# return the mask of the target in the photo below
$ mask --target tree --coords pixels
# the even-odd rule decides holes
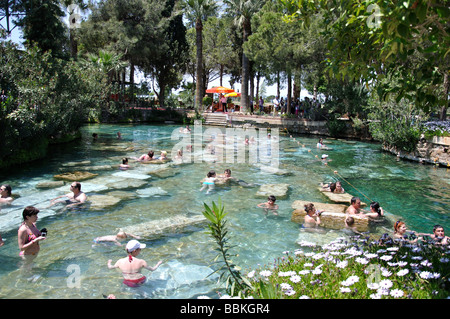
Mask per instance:
[[[205,85],[203,81],[204,74],[203,65],[203,22],[210,16],[214,16],[217,10],[217,3],[213,0],[184,0],[183,4],[187,18],[191,23],[195,25],[196,35],[196,80],[195,107],[198,111],[202,106],[202,101],[205,90]]]
[[[265,0],[226,0],[223,2],[227,5],[229,12],[233,14],[235,18],[235,22],[238,26],[242,27],[243,40],[244,44],[248,39],[251,34],[251,19],[252,15],[259,11],[262,7],[265,1]],[[241,89],[241,112],[247,112],[249,104],[249,86],[250,66],[249,61],[247,55],[243,52],[242,59],[242,66]]]
[[[162,13],[162,26],[156,44],[157,49],[152,56],[147,56],[142,65],[143,71],[152,75],[157,81],[160,90],[154,90],[157,96],[161,106],[164,106],[165,97],[168,88],[172,88],[178,86],[186,69],[186,65],[188,57],[188,51],[189,47],[186,37],[186,29],[182,20],[182,15],[179,11],[175,10],[175,0],[166,0],[165,7]]]
[[[23,0],[19,2],[18,6],[25,14],[16,19],[16,23],[22,30],[23,35],[25,39],[25,43],[27,47],[31,47],[35,44],[45,52],[50,51],[53,55],[61,57],[67,55],[67,44],[68,40],[65,26],[62,21],[62,17],[64,17],[64,13],[59,5],[59,0]]]
[[[328,32],[330,53],[328,57],[328,68],[333,75],[361,79],[369,86],[376,87],[379,96],[383,99],[392,94],[398,102],[404,98],[413,102],[417,108],[429,112],[441,107],[441,118],[443,119],[448,107],[450,82],[448,78],[450,60],[448,56],[450,52],[450,38],[448,34],[450,27],[450,0],[427,0],[391,1],[377,0],[356,2],[343,0],[337,1],[311,0],[306,2],[298,2],[290,0],[282,0],[292,19],[300,19],[307,23],[314,12],[323,11],[329,24]],[[384,79],[394,74],[398,81],[396,87],[384,82],[378,85]]]

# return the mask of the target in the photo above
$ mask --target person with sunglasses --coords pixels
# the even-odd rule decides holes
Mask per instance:
[[[51,200],[51,204],[49,207],[54,205],[58,203],[64,203],[69,204],[65,207],[68,208],[83,204],[87,199],[87,197],[85,193],[81,191],[81,184],[78,182],[72,182],[70,187],[71,193],[59,196]],[[69,199],[62,201],[56,201],[57,199],[65,197]]]
[[[417,237],[414,239],[408,239],[408,236],[406,224],[404,222],[397,220],[394,224],[394,230],[393,239],[396,240],[405,241],[411,243],[416,243],[419,239],[423,239],[421,237]],[[410,231],[409,233],[417,236],[420,235],[413,231]]]

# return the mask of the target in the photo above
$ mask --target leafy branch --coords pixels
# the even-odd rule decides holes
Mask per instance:
[[[224,281],[227,292],[232,296],[252,286],[245,278],[243,278],[240,273],[240,267],[234,264],[230,257],[239,256],[230,254],[230,249],[236,246],[230,246],[227,236],[228,235],[227,222],[224,218],[227,214],[224,207],[219,199],[218,205],[213,201],[211,207],[204,203],[205,210],[204,210],[203,214],[209,221],[208,226],[210,235],[215,241],[218,247],[215,249],[218,253],[213,262],[221,265],[209,276],[220,272],[219,282]]]

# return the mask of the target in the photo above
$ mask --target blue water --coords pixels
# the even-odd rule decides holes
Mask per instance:
[[[156,272],[142,271],[150,280],[140,288],[132,289],[122,284],[120,272],[106,268],[108,259],[116,260],[125,256],[124,247],[109,245],[93,245],[92,239],[98,236],[115,234],[119,227],[125,227],[180,214],[200,214],[204,203],[209,205],[220,198],[226,206],[230,243],[237,246],[231,251],[239,255],[232,260],[244,270],[270,264],[285,251],[292,251],[299,248],[298,241],[304,240],[323,244],[345,234],[336,230],[329,230],[324,233],[304,233],[296,223],[291,222],[292,204],[295,200],[330,202],[317,189],[319,182],[340,179],[346,191],[368,203],[372,200],[380,201],[390,220],[402,219],[410,229],[422,232],[431,232],[433,225],[440,224],[449,230],[450,171],[444,168],[397,160],[395,156],[382,152],[377,144],[331,139],[325,139],[325,143],[333,150],[317,151],[315,147],[318,138],[305,136],[279,136],[279,169],[287,171],[287,175],[274,174],[261,168],[261,163],[251,164],[248,156],[242,164],[237,159],[232,163],[219,163],[211,161],[211,155],[202,161],[178,165],[172,163],[161,165],[130,162],[132,168],[126,172],[147,177],[141,186],[124,188],[115,175],[122,157],[137,157],[151,149],[157,154],[163,149],[170,153],[180,139],[171,139],[173,133],[179,131],[179,126],[133,125],[101,125],[83,126],[81,140],[65,145],[52,147],[47,158],[0,173],[0,183],[10,183],[16,198],[13,205],[0,207],[0,232],[6,243],[0,250],[0,298],[100,298],[111,293],[120,298],[192,298],[199,295],[216,296],[216,278],[207,276],[212,272],[215,246],[205,229],[197,227],[155,238],[142,238],[148,246],[139,256],[153,266],[159,260],[165,261]],[[53,175],[79,170],[84,169],[99,176],[82,182],[82,188],[88,196],[111,194],[124,197],[117,205],[98,209],[88,207],[65,211],[59,205],[46,210],[50,199],[69,192],[69,181],[62,187],[40,189],[35,186],[43,181],[53,181]],[[49,233],[31,271],[24,268],[18,255],[17,230],[20,225],[22,209],[27,205],[33,205],[41,209],[37,225],[39,229],[46,227]],[[276,200],[279,206],[278,215],[266,214],[255,205],[266,200],[256,196],[259,185],[286,183],[290,185],[287,198]],[[200,181],[211,168],[220,173],[230,167],[234,176],[254,186],[250,187],[235,185],[217,188],[211,195],[200,191]],[[326,166],[317,158],[325,152],[331,160]],[[392,231],[386,225],[372,230],[377,234]],[[202,150],[211,135],[218,136],[210,130],[205,135]],[[92,139],[92,132],[100,134],[97,142]],[[199,133],[193,131],[187,138],[193,139]],[[116,138],[117,130],[122,133],[122,140]]]

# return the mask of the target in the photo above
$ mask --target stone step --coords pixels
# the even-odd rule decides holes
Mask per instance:
[[[227,124],[227,118],[226,114],[220,113],[204,113],[203,115],[205,119],[205,124],[207,125],[226,126]]]

